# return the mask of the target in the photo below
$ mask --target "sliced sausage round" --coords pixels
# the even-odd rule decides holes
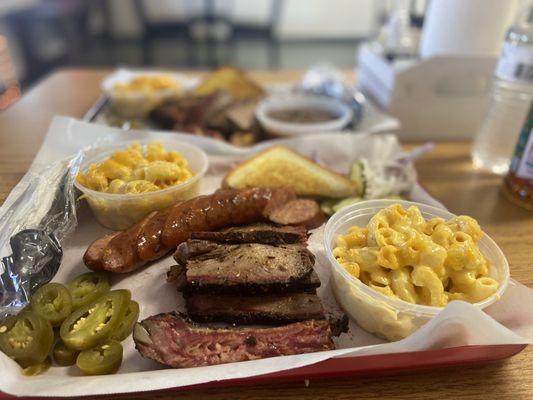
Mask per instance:
[[[325,221],[325,217],[318,204],[318,203],[312,200],[304,199],[296,199],[288,202],[271,211],[268,218],[273,222],[284,225],[300,225],[305,227],[308,229],[313,229],[319,227]]]

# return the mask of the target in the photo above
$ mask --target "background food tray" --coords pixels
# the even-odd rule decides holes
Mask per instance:
[[[366,99],[362,109],[361,118],[356,127],[357,131],[374,132],[393,131],[397,130],[400,126],[399,120],[382,111],[378,106],[373,103],[371,99]],[[93,122],[105,125],[119,127],[126,130],[131,129],[155,129],[153,125],[145,119],[136,119],[137,126],[130,126],[129,124],[121,125],[116,123],[117,119],[113,117],[110,101],[108,95],[102,95],[87,112],[82,119],[88,122]],[[272,84],[266,85],[268,91],[272,93],[287,93],[293,85],[285,83]]]

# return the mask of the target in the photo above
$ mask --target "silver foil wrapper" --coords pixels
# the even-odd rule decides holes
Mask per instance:
[[[54,277],[60,265],[63,253],[61,243],[69,233],[73,231],[77,223],[76,214],[76,190],[73,184],[79,167],[80,155],[73,158],[57,162],[44,169],[35,166],[31,168],[14,190],[8,204],[4,205],[0,219],[0,319],[18,312],[28,304],[31,293]]]

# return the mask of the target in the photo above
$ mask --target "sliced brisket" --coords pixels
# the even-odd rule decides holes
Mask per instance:
[[[140,323],[136,324],[133,337],[138,351],[145,357],[176,368],[196,367],[251,360],[284,355],[290,355],[322,351],[334,349],[329,323],[324,320],[311,320],[278,327],[217,329],[198,326],[175,314],[161,314],[147,318]]]
[[[291,293],[297,291],[315,293],[315,291],[321,284],[319,277],[313,269],[310,275],[299,281],[286,285],[280,285],[276,286],[272,285],[261,288],[250,287],[244,290],[241,294],[257,292],[264,293],[266,292],[277,293],[281,290],[286,293]],[[186,274],[187,270],[184,265],[172,265],[167,273],[167,282],[175,284],[178,291],[183,291],[187,293],[197,292],[199,288],[197,287],[188,287]],[[231,287],[226,290],[218,288],[218,290],[214,290],[215,293],[234,292],[234,287]]]
[[[223,230],[212,232],[193,232],[190,239],[206,240],[232,244],[245,243],[255,243],[275,245],[299,243],[306,244],[308,236],[307,230],[302,226],[279,226],[263,223],[245,226],[231,227]]]
[[[167,273],[167,282],[175,284],[178,291],[181,291],[185,289],[187,284],[186,267],[182,265],[172,265]]]
[[[320,300],[316,294],[307,293],[269,294],[257,296],[216,295],[199,293],[193,293],[186,297],[186,306],[189,317],[196,322],[224,322],[232,324],[270,324],[277,325],[313,319],[324,319],[325,315]]]
[[[275,246],[254,243],[238,244],[222,244],[210,241],[200,240],[189,240],[178,246],[174,257],[179,264],[186,267],[186,276],[187,290],[217,293],[244,294],[261,292],[307,290],[318,285],[314,277],[310,279],[313,271],[314,255],[302,245],[294,244]]]

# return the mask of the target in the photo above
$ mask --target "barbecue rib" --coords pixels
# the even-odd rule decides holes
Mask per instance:
[[[322,351],[334,349],[330,327],[328,322],[324,320],[311,320],[278,327],[218,329],[201,327],[187,321],[181,316],[174,314],[161,314],[147,318],[142,322],[136,324],[133,336],[137,350],[145,357],[175,368],[183,368],[204,366],[251,360],[284,355],[290,355]]]

